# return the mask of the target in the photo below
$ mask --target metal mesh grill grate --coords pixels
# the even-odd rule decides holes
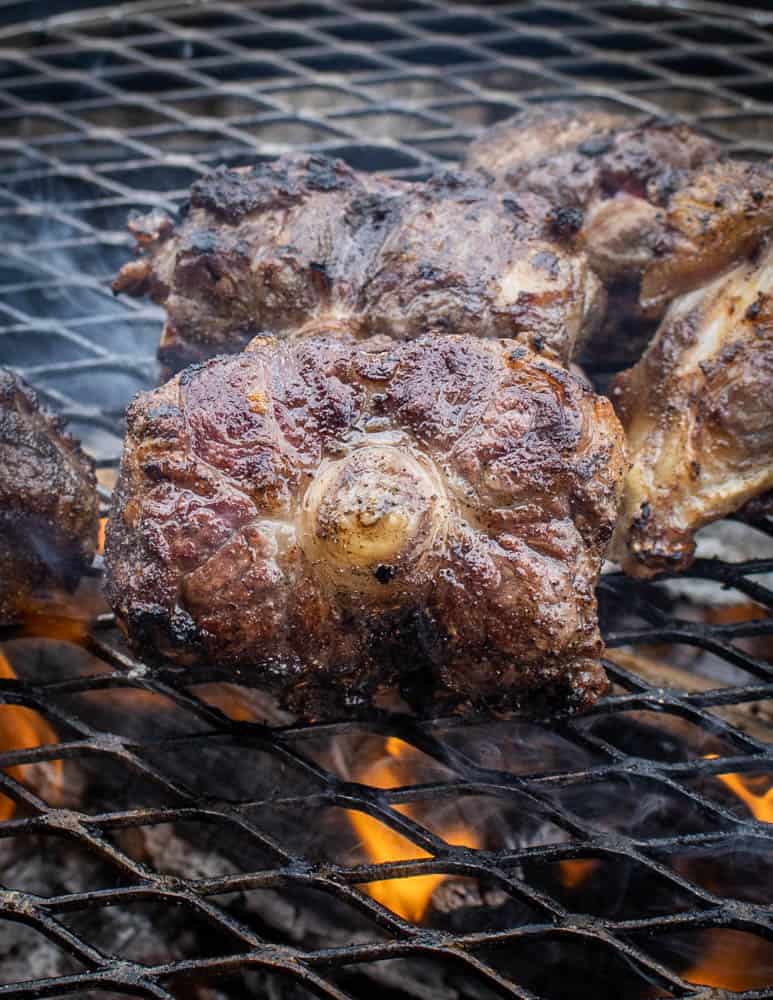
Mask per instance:
[[[688,859],[736,855],[742,842],[759,860],[773,845],[773,826],[757,821],[714,775],[773,772],[773,752],[762,728],[746,723],[772,711],[773,671],[769,658],[773,593],[761,582],[773,569],[771,558],[737,564],[699,559],[690,574],[713,593],[725,586],[757,605],[760,619],[723,624],[700,621],[674,590],[606,575],[599,590],[608,643],[677,664],[692,650],[722,682],[664,689],[619,662],[607,664],[615,689],[588,717],[545,724],[423,721],[382,713],[366,724],[275,728],[230,718],[206,702],[200,685],[229,678],[150,670],[127,655],[108,617],[78,639],[90,657],[85,669],[0,684],[0,702],[36,708],[57,729],[59,744],[0,753],[2,768],[56,759],[94,768],[133,793],[119,809],[109,797],[90,812],[55,806],[8,773],[0,772],[0,789],[18,803],[17,815],[0,826],[1,842],[35,834],[43,852],[66,839],[98,863],[96,885],[46,896],[0,875],[0,921],[23,922],[73,959],[71,974],[0,986],[0,996],[204,996],[188,984],[208,974],[276,974],[288,996],[356,996],[369,967],[416,960],[452,970],[461,996],[569,997],[533,977],[535,967],[556,962],[570,976],[619,965],[614,987],[595,995],[708,997],[658,945],[659,936],[725,928],[773,940],[770,900],[701,879]],[[0,225],[6,248],[0,267],[0,362],[19,368],[67,417],[107,468],[119,459],[122,408],[134,391],[154,384],[159,311],[111,296],[107,284],[127,253],[126,214],[156,204],[173,210],[195,177],[215,163],[248,161],[296,148],[323,150],[360,167],[415,178],[458,156],[475,133],[532,101],[570,97],[641,111],[676,112],[748,156],[769,156],[773,148],[773,14],[717,4],[519,3],[471,7],[419,0],[390,2],[286,1],[196,6],[151,1],[15,25],[18,5],[0,6]],[[461,875],[500,894],[499,914],[482,927],[418,926],[381,907],[360,888],[373,880],[430,873]],[[212,952],[139,962],[116,941],[97,944],[76,917],[119,911],[140,903],[181,910],[210,928]],[[249,922],[235,897],[318,891],[372,935],[316,944]],[[347,810],[364,811],[407,838],[421,859],[377,865],[311,847],[306,832]],[[227,871],[171,873],[130,848],[130,832],[192,822],[211,831],[220,850],[240,860]],[[615,912],[580,905],[547,871],[577,858],[636,874],[650,903],[655,883],[669,904]],[[337,762],[335,748],[386,735],[399,736],[424,762],[424,779],[385,790],[358,783]],[[454,804],[462,800],[498,804],[510,834],[476,850],[458,846],[397,808],[412,803]],[[86,710],[102,698],[119,704],[126,691],[137,692],[126,713],[154,703],[167,723],[153,739]],[[618,817],[614,804],[627,798],[656,803],[657,824],[645,809]],[[744,997],[772,996],[769,981]],[[254,776],[231,789],[240,768]],[[330,826],[339,841],[346,819]]]

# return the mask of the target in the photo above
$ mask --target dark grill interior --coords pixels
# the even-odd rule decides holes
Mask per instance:
[[[60,743],[0,753],[0,767],[63,759],[66,775],[87,774],[88,802],[41,796],[3,770],[0,789],[17,803],[16,814],[0,826],[0,849],[24,843],[61,868],[75,851],[88,859],[89,884],[55,890],[13,881],[19,866],[5,860],[0,878],[0,953],[8,921],[28,927],[28,957],[43,946],[67,957],[57,965],[0,963],[0,997],[357,997],[379,988],[389,997],[719,997],[688,977],[694,956],[719,942],[735,954],[757,955],[758,978],[738,985],[738,996],[773,997],[771,882],[773,814],[764,823],[715,775],[746,773],[751,786],[773,773],[769,722],[773,708],[770,525],[736,526],[746,551],[768,555],[746,562],[702,558],[677,582],[643,585],[613,574],[603,577],[599,595],[607,642],[699,678],[695,685],[662,687],[619,662],[608,664],[614,691],[587,717],[539,723],[412,719],[384,711],[359,724],[268,727],[205,695],[207,684],[232,680],[216,671],[152,670],[128,656],[108,615],[77,634],[67,612],[41,629],[78,642],[47,642],[6,629],[4,648],[24,680],[0,680],[0,704],[33,707],[52,724]],[[134,391],[154,385],[160,311],[110,294],[109,281],[128,254],[127,213],[156,204],[174,210],[194,178],[216,163],[241,163],[302,147],[340,156],[358,168],[417,178],[458,157],[480,129],[535,101],[573,97],[620,108],[679,114],[750,158],[773,152],[773,14],[747,6],[535,2],[465,6],[423,0],[181,4],[150,1],[78,12],[69,4],[39,4],[55,17],[19,23],[21,4],[0,6],[0,232],[6,249],[0,267],[0,363],[18,368],[69,421],[108,472],[119,461],[123,408]],[[439,905],[425,927],[400,918],[361,890],[364,883],[431,872],[453,874],[463,905]],[[404,860],[373,865],[358,847],[343,810],[368,813],[416,845]],[[383,790],[350,768],[388,735],[408,743],[412,775]],[[696,595],[725,593],[758,609],[751,621],[700,617]],[[448,843],[436,819],[446,808],[486,827],[478,849]],[[558,877],[570,860],[589,863],[584,878]],[[155,949],[141,951],[143,918]],[[182,863],[168,861],[175,844],[185,844]]]

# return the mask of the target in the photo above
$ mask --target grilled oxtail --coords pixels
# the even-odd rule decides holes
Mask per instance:
[[[496,190],[482,175],[444,174],[421,184],[400,183],[381,177],[356,174],[344,163],[319,156],[292,156],[244,171],[221,168],[193,185],[188,210],[178,225],[160,211],[130,222],[141,256],[123,267],[114,284],[115,291],[148,295],[166,307],[167,319],[158,354],[167,372],[218,353],[237,352],[257,333],[305,336],[323,328],[357,339],[385,333],[403,340],[451,330],[483,337],[507,337],[536,342],[562,360],[568,360],[579,337],[586,334],[603,316],[604,294],[584,255],[573,250],[573,238],[582,218],[553,211],[551,201],[528,192],[518,196]]]
[[[56,418],[42,409],[34,392],[15,375],[0,368],[0,623],[8,624],[23,616],[35,591],[53,586],[69,588],[75,584],[85,567],[92,562],[97,543],[98,504],[93,464]]]
[[[624,465],[623,434],[610,403],[556,363],[512,340],[430,335],[410,342],[350,343],[333,336],[280,341],[258,338],[240,355],[216,358],[189,368],[161,388],[136,398],[128,412],[128,436],[107,537],[108,595],[134,648],[145,658],[163,656],[184,665],[216,663],[254,678],[300,716],[319,718],[352,711],[395,682],[414,703],[508,711],[523,701],[573,708],[587,707],[606,689],[594,588],[615,517]]]
[[[466,165],[490,170],[504,187],[552,198],[566,212],[576,207],[584,212],[582,232],[591,265],[608,287],[613,301],[638,303],[639,318],[660,316],[671,299],[712,279],[735,261],[751,253],[773,224],[773,172],[769,165],[719,159],[720,147],[679,122],[649,119],[632,125],[604,113],[584,111],[560,105],[524,112],[490,130],[470,147]],[[632,313],[610,308],[612,323],[626,336]]]
[[[632,465],[626,481],[623,503],[612,552],[630,574],[642,576],[683,568],[691,562],[695,546],[693,536],[698,528],[744,506],[748,516],[754,517],[754,497],[760,510],[769,503],[773,480],[773,249],[773,245],[701,288],[672,302],[649,349],[636,366],[616,377],[611,396],[626,429]]]
[[[641,275],[652,262],[669,249],[665,238],[668,200],[687,184],[690,171],[717,160],[719,147],[682,124],[671,121],[650,119],[636,123],[608,114],[560,104],[529,110],[495,126],[469,147],[467,167],[482,167],[512,190],[534,192],[552,199],[565,209],[581,209],[584,214],[583,232],[594,269],[608,282]]]

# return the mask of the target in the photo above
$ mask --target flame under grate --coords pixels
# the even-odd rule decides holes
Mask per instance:
[[[0,840],[38,834],[45,845],[67,837],[116,875],[93,888],[45,896],[0,881],[0,919],[25,923],[78,961],[81,972],[0,986],[0,996],[196,996],[185,984],[198,978],[256,969],[297,985],[293,996],[355,997],[347,970],[412,959],[454,967],[471,982],[469,996],[560,997],[499,961],[503,948],[553,960],[549,947],[576,949],[578,977],[592,954],[612,955],[641,985],[630,996],[709,997],[653,946],[659,934],[726,929],[773,940],[770,906],[707,886],[670,862],[676,855],[733,853],[740,842],[773,849],[773,826],[719,794],[716,775],[773,773],[773,750],[759,729],[738,727],[740,709],[773,705],[773,668],[758,647],[773,631],[773,593],[760,581],[773,570],[773,558],[734,564],[703,558],[683,578],[729,588],[758,607],[759,619],[720,623],[695,621],[659,586],[606,576],[599,590],[609,649],[640,647],[668,661],[680,650],[696,650],[725,666],[722,683],[684,690],[648,682],[618,659],[608,664],[614,692],[584,719],[509,725],[525,745],[545,734],[566,744],[569,753],[540,767],[533,754],[518,768],[470,751],[469,723],[378,715],[364,724],[272,728],[231,718],[206,703],[196,686],[228,677],[149,669],[127,655],[108,617],[78,637],[99,668],[77,676],[31,681],[0,680],[0,703],[36,709],[55,728],[59,743],[0,753],[1,768],[54,760],[94,760],[153,791],[143,802],[97,812],[55,807],[7,771],[0,772],[0,790],[19,804],[17,816],[0,824]],[[526,2],[469,7],[430,0],[396,0],[389,4],[333,0],[198,5],[146,2],[81,12],[16,25],[17,4],[0,10],[0,226],[5,252],[0,268],[0,362],[16,367],[59,409],[107,469],[119,461],[123,407],[131,394],[154,383],[159,310],[111,295],[107,284],[128,252],[125,218],[130,210],[179,205],[193,179],[218,162],[239,163],[302,147],[341,156],[354,166],[416,178],[457,157],[480,129],[535,101],[573,97],[633,111],[678,113],[749,158],[773,153],[773,14],[714,3],[653,4]],[[475,879],[529,914],[490,929],[419,926],[376,903],[361,887],[377,880],[441,873]],[[99,946],[67,918],[140,902],[181,909],[208,925],[219,943],[214,952],[150,964],[127,959],[121,949]],[[371,941],[316,946],[257,931],[222,902],[224,894],[316,889],[378,929]],[[612,916],[577,908],[534,876],[537,867],[582,861],[634,865],[684,902],[664,910]],[[171,875],[133,857],[113,834],[191,820],[252,847],[261,860],[226,873]],[[551,843],[456,846],[399,808],[418,802],[451,803],[470,796],[500,800],[562,831]],[[378,864],[320,857],[279,834],[266,812],[286,814],[303,829],[324,809],[366,813],[416,845],[413,859]],[[427,780],[383,789],[354,781],[318,750],[357,734],[396,737],[439,767]],[[181,721],[175,733],[138,737],[87,721],[73,699],[128,692],[171,705]],[[259,756],[279,768],[276,785],[244,797],[203,791],[195,767],[182,774],[174,759],[195,760],[214,746],[231,749],[234,762]],[[659,796],[673,812],[701,818],[664,831],[642,821],[614,829],[580,806],[601,788],[614,799],[615,783]],[[692,752],[666,753],[620,737],[646,715],[700,735]],[[772,979],[738,995],[771,997]]]

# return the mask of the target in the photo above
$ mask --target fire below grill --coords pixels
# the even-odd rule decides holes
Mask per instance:
[[[73,598],[54,595],[0,641],[0,997],[355,998],[611,998],[773,996],[773,617],[773,529],[727,521],[705,534],[701,556],[687,574],[649,585],[607,573],[598,588],[613,691],[587,716],[534,722],[415,718],[388,704],[359,722],[300,728],[240,679],[212,670],[153,669],[129,656],[99,596],[99,565]],[[0,10],[0,236],[0,362],[21,370],[97,457],[106,502],[120,453],[123,407],[133,392],[153,385],[160,313],[109,293],[108,282],[128,254],[127,214],[154,205],[174,211],[193,180],[215,163],[244,163],[302,147],[342,157],[358,168],[418,178],[458,156],[480,129],[535,101],[572,98],[619,110],[679,114],[749,159],[773,152],[773,14],[747,5],[529,1],[471,7],[423,0],[186,4],[147,0],[122,7],[40,3],[40,19],[18,24],[19,4]],[[592,374],[601,387],[615,364],[611,357]]]

